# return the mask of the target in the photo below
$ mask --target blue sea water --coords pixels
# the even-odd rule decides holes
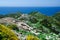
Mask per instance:
[[[57,12],[60,12],[60,7],[0,7],[0,14],[5,14],[17,12],[28,13],[32,12],[33,11],[37,11],[41,13],[49,16],[53,15]]]

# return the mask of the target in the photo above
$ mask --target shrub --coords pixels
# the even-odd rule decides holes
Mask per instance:
[[[14,24],[8,24],[7,27],[11,29],[19,31],[19,28]]]
[[[2,38],[0,40],[7,40],[5,39],[10,40],[18,40],[17,36],[15,35],[13,31],[12,31],[8,28],[3,25],[0,24],[0,36],[1,34],[0,38]]]
[[[39,40],[39,38],[35,36],[31,35],[28,35],[26,38],[26,40]]]

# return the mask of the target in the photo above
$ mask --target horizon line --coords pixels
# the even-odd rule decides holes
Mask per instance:
[[[0,6],[1,7],[60,7],[60,6]]]

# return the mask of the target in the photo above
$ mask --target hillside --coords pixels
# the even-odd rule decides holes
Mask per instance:
[[[60,20],[59,16],[60,17],[58,12],[56,15],[52,16],[48,16],[41,14],[43,13],[37,12],[32,12],[28,14],[23,14],[18,12],[18,13],[13,14],[9,14],[1,16],[0,17],[0,24],[7,26],[5,27],[8,28],[14,32],[15,34],[15,36],[16,34],[18,39],[16,39],[16,40],[20,39],[18,40],[59,40],[60,38],[60,22],[59,18]],[[14,34],[13,33],[13,35],[14,35]],[[1,37],[1,36],[0,35],[0,37]],[[2,39],[1,38],[1,40],[2,40]],[[9,38],[9,40],[10,40],[10,39]]]
[[[53,17],[60,22],[60,12],[57,12],[56,14],[51,17]]]
[[[11,30],[5,26],[0,24],[0,40],[18,40],[17,34],[16,36],[15,33]]]

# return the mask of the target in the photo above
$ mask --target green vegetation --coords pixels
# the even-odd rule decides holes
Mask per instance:
[[[18,40],[17,35],[16,37],[15,33],[8,28],[3,25],[0,24],[0,40]]]
[[[28,35],[26,39],[27,40],[41,40],[35,36],[31,35]]]
[[[8,22],[9,20],[7,22],[4,22],[4,23],[0,23],[0,40],[18,40],[18,37],[21,38],[21,40],[60,40],[60,12],[56,13],[55,15],[52,16],[47,16],[42,14],[42,13],[39,13],[39,12],[32,12],[26,15],[25,14],[23,15],[22,13],[18,12],[17,13],[11,13],[12,14],[2,15],[0,16],[0,19],[5,18],[5,17],[10,17],[10,18],[13,18],[16,19],[16,22],[15,21],[14,22],[12,21],[12,23],[10,23]],[[26,26],[25,28],[27,27],[26,25],[23,24],[23,26],[22,27],[18,25],[17,25],[20,22],[26,23],[27,25],[29,25],[29,27],[33,28],[33,29],[31,29],[31,30],[27,29],[26,30],[24,28],[22,28],[23,26]],[[16,36],[17,34],[20,34],[20,35]],[[17,34],[15,33],[16,30]],[[14,23],[13,25],[12,23]],[[23,39],[24,37],[25,39]],[[21,28],[19,29],[19,28]],[[11,30],[13,30],[11,31]],[[14,31],[12,32],[12,31]],[[22,15],[23,15],[23,16]],[[20,36],[20,37],[19,37]]]
[[[59,22],[60,20],[60,12],[57,12],[56,14],[52,16],[54,18],[58,20]]]

